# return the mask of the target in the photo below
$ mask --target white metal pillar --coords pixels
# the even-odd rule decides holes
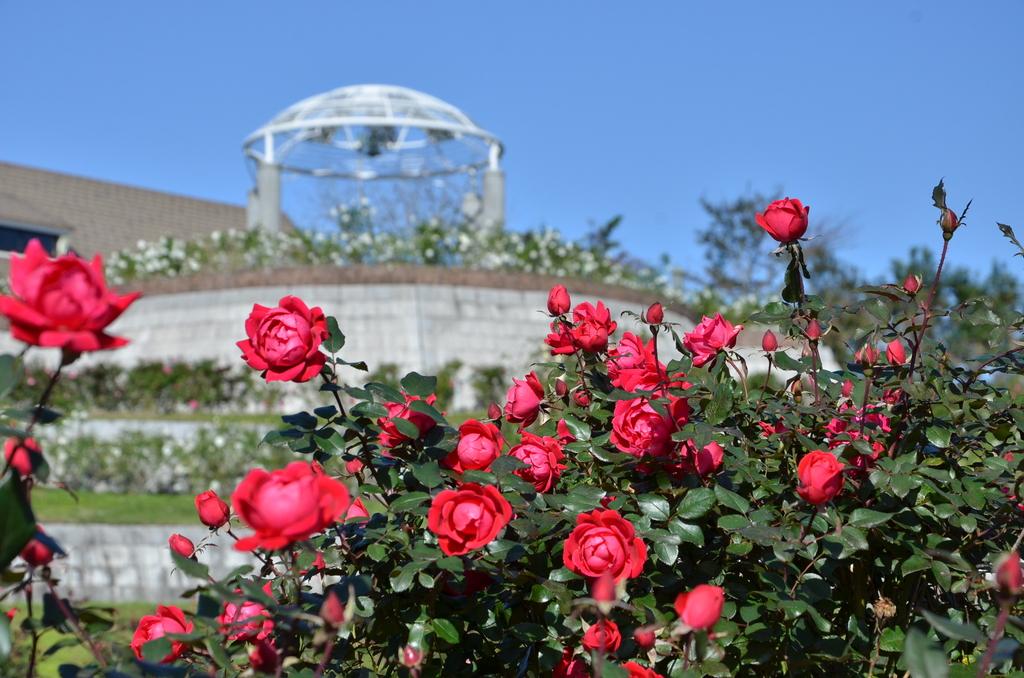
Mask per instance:
[[[499,161],[501,149],[499,144],[494,143],[490,145],[488,168],[483,175],[483,188],[481,221],[483,226],[488,229],[502,229],[505,222],[505,176],[500,167]]]

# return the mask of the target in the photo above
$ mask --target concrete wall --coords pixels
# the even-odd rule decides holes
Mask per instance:
[[[207,540],[199,556],[214,577],[221,577],[240,565],[251,564],[258,570],[258,560],[250,554],[234,550],[231,538],[220,535],[208,540],[210,532],[202,525],[172,526],[69,524],[50,523],[45,528],[67,552],[67,557],[55,560],[51,569],[61,581],[61,593],[75,599],[110,602],[150,601],[165,603],[176,599],[196,582],[174,570],[167,541],[171,534],[180,533],[192,540],[199,547],[203,538]]]
[[[503,365],[510,377],[525,374],[533,362],[548,359],[543,341],[550,323],[545,310],[548,288],[557,282],[565,282],[575,302],[603,300],[619,324],[619,337],[623,331],[641,332],[638,322],[619,315],[624,310],[639,312],[656,299],[653,295],[626,288],[533,275],[411,267],[360,267],[356,266],[254,271],[212,276],[200,276],[142,284],[144,296],[110,327],[112,333],[130,338],[131,344],[116,351],[93,354],[87,361],[108,360],[129,364],[145,359],[215,359],[230,365],[241,360],[235,342],[244,338],[243,324],[254,303],[272,306],[283,296],[292,294],[336,317],[348,340],[341,356],[351,361],[365,360],[372,369],[386,363],[396,364],[402,373],[413,370],[431,374],[450,360],[459,360],[464,364],[456,379],[456,401],[447,405],[457,410],[475,406],[470,382],[474,368]],[[739,349],[747,359],[752,374],[767,369],[759,349],[760,329],[741,333]],[[686,332],[694,324],[685,308],[669,305],[665,317]],[[664,334],[658,347],[664,360],[677,354],[670,338]],[[14,343],[6,335],[0,349],[14,350]],[[366,375],[353,372],[347,378],[361,384]]]

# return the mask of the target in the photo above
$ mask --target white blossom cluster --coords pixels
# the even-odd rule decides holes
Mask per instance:
[[[453,226],[432,220],[421,224],[407,232],[375,232],[371,227],[349,229],[343,227],[336,233],[294,231],[270,232],[257,229],[214,232],[203,238],[188,240],[167,237],[155,242],[139,242],[135,248],[116,252],[106,261],[110,281],[120,284],[144,278],[184,276],[199,272],[309,265],[398,264],[427,265],[498,271],[515,271],[592,280],[652,291],[667,299],[681,298],[681,289],[672,283],[678,272],[660,269],[626,257],[600,251],[566,238],[557,230],[549,228],[526,231],[488,231],[464,225]]]

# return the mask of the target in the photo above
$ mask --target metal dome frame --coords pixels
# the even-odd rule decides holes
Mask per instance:
[[[503,146],[495,135],[479,127],[461,110],[433,96],[405,87],[375,84],[342,87],[307,98],[288,107],[244,140],[243,149],[246,156],[261,165],[275,165],[283,171],[316,176],[358,180],[421,178],[487,169],[497,170]],[[303,151],[313,156],[312,161],[302,157]]]

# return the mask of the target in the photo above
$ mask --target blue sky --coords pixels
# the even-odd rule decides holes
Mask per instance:
[[[849,224],[836,246],[868,273],[882,273],[889,259],[916,244],[938,245],[930,189],[944,175],[953,206],[975,199],[967,227],[956,234],[951,261],[984,270],[995,256],[1015,267],[994,222],[1024,226],[1024,42],[1020,41],[1024,4],[1017,2],[646,2],[234,2],[0,2],[0,159],[241,204],[250,183],[239,148],[245,136],[290,103],[319,91],[362,82],[395,83],[423,90],[457,105],[505,142],[510,226],[553,225],[574,236],[619,212],[626,216],[621,235],[635,253],[652,258],[664,251],[689,268],[702,267],[693,232],[705,223],[697,199],[733,197],[748,188],[769,191],[779,186],[812,206],[811,215]]]

